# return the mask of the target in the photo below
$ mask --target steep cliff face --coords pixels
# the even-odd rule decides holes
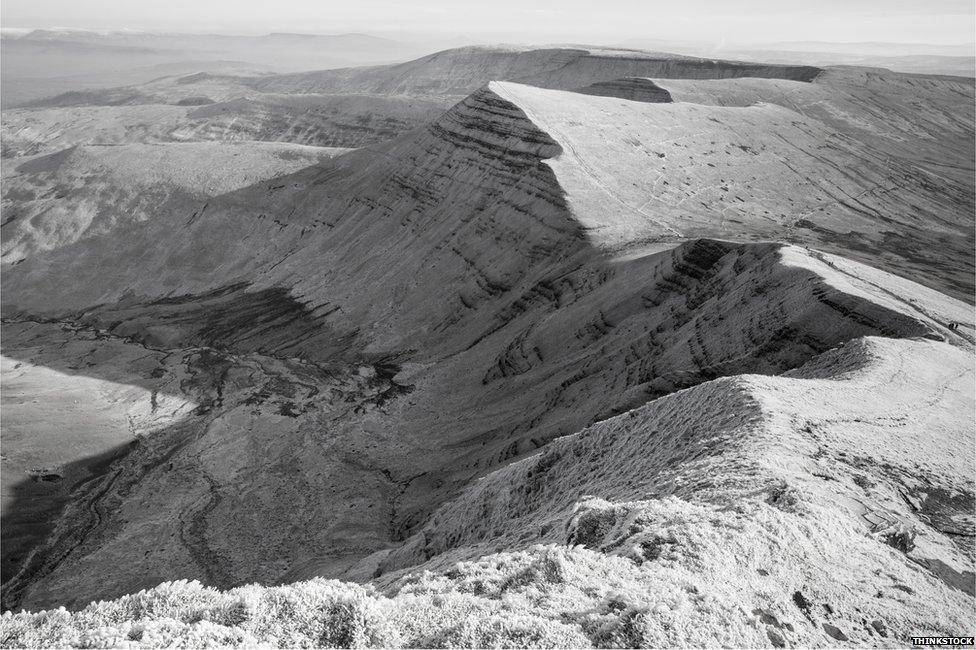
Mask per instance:
[[[562,198],[563,190],[543,160],[557,154],[559,149],[512,104],[486,88],[460,104],[432,126],[378,149],[356,152],[285,177],[221,194],[207,202],[205,220],[191,218],[205,208],[160,210],[160,218],[121,224],[113,237],[94,237],[72,249],[70,244],[45,253],[60,260],[52,266],[39,257],[25,259],[11,275],[6,298],[13,307],[52,313],[116,301],[127,295],[149,299],[210,291],[244,281],[260,288],[285,287],[310,310],[329,311],[329,304],[342,307],[332,318],[347,332],[369,322],[383,328],[362,336],[377,347],[397,345],[381,342],[384,337],[442,331],[439,336],[458,336],[450,321],[460,312],[473,321],[480,302],[520,286],[529,287],[554,265],[569,264],[575,256],[588,254],[586,242]],[[63,292],[61,298],[35,296],[16,289],[49,274],[92,272],[100,265],[113,280],[87,293]],[[442,284],[451,287],[451,296],[428,295],[410,288]],[[245,255],[251,237],[267,243],[258,252]],[[127,261],[137,257],[142,261],[137,269]],[[167,247],[150,245],[167,240]]]
[[[92,221],[100,226],[27,248],[25,256],[4,275],[4,296],[21,319],[41,310],[135,345],[175,352],[194,382],[178,385],[178,393],[197,385],[199,410],[148,439],[69,510],[47,549],[33,556],[5,590],[7,603],[51,601],[73,592],[80,603],[94,593],[84,585],[100,584],[104,593],[122,593],[164,578],[174,568],[192,575],[203,570],[211,583],[236,584],[240,579],[277,580],[305,562],[325,563],[332,571],[396,538],[397,501],[424,454],[401,434],[389,406],[411,390],[409,383],[390,380],[415,350],[381,357],[365,348],[385,333],[356,332],[367,308],[401,314],[402,332],[419,340],[457,340],[469,345],[479,310],[508,289],[502,283],[552,255],[558,265],[584,250],[551,172],[539,162],[559,150],[515,108],[488,92],[463,103],[435,126],[383,151],[358,153],[356,159],[328,160],[292,175],[242,190],[231,187],[207,201],[171,170],[156,168],[167,182],[182,188],[183,201],[160,200],[148,219],[111,212]],[[278,562],[267,551],[268,506],[282,513],[281,526],[305,525],[310,535],[283,541]],[[56,329],[47,342],[5,338],[5,349],[16,357],[35,347],[60,349],[65,335]],[[141,540],[147,526],[179,534],[170,547],[147,554]],[[78,293],[55,288],[73,272],[94,273],[103,280]],[[303,304],[279,287],[300,285],[330,296],[332,303]],[[407,289],[408,280],[452,288],[452,295]],[[146,572],[105,572],[108,557],[120,567],[136,561]],[[316,498],[316,508],[282,507],[301,494]],[[150,384],[152,369],[132,368],[133,383]],[[287,470],[286,447],[309,472]],[[218,571],[216,557],[229,553],[239,560]],[[109,542],[104,525],[121,532],[117,543]],[[96,363],[78,366],[93,375],[102,371]],[[392,440],[386,445],[375,434],[385,428]],[[168,505],[146,507],[165,494]]]
[[[862,336],[929,338],[970,350],[973,314],[965,305],[909,281],[831,255],[763,241],[805,209],[817,211],[824,195],[851,195],[877,202],[859,211],[838,198],[828,214],[876,229],[901,205],[896,190],[870,193],[881,165],[852,141],[831,142],[826,125],[787,107],[648,103],[493,82],[460,102],[436,122],[386,143],[301,167],[289,174],[242,186],[230,180],[215,197],[183,192],[181,202],[161,201],[142,219],[92,219],[106,227],[35,245],[4,270],[4,316],[71,323],[5,341],[5,355],[28,362],[35,347],[54,349],[82,330],[174,356],[164,367],[131,367],[132,384],[152,386],[153,372],[184,377],[173,389],[201,406],[145,439],[67,507],[60,527],[6,588],[11,603],[32,607],[118,595],[173,577],[198,577],[220,587],[364,570],[361,558],[411,540],[383,566],[391,571],[426,559],[415,537],[433,511],[480,477],[562,436],[674,392],[731,374],[781,374]],[[934,210],[935,192],[920,187],[912,205]],[[454,542],[434,525],[435,552],[450,551]],[[189,188],[192,182],[170,170],[165,182]],[[268,544],[268,529],[297,531]],[[962,229],[956,214],[944,212],[947,229]],[[904,182],[921,182],[905,162]],[[74,366],[97,375],[100,363],[84,364]]]
[[[132,268],[119,268],[96,302],[110,302],[127,292],[148,298],[208,291],[243,282],[261,288],[284,287],[312,310],[341,306],[345,312],[332,315],[340,329],[351,331],[366,321],[377,325],[368,338],[376,349],[416,346],[382,330],[417,333],[440,328],[457,312],[466,313],[493,292],[524,291],[548,274],[564,274],[596,250],[627,251],[689,237],[715,237],[740,240],[781,238],[864,259],[870,250],[884,250],[876,265],[964,298],[972,287],[963,270],[973,266],[966,212],[973,204],[971,187],[955,173],[937,178],[928,144],[912,149],[889,138],[867,137],[856,126],[872,115],[858,108],[869,100],[820,90],[819,112],[806,115],[774,103],[743,107],[683,103],[651,104],[496,83],[466,99],[432,125],[382,146],[357,152],[277,180],[224,193],[207,202],[208,218],[176,230],[160,218],[134,227],[120,256],[113,241],[99,239],[86,245],[107,248],[81,256],[65,250],[63,264],[39,264],[37,274],[81,273],[92,263],[123,267],[126,255],[138,255],[156,276]],[[415,287],[442,280],[457,281],[457,297],[432,309],[426,300],[402,299]],[[848,138],[831,138],[842,119],[820,120],[826,100],[846,112]],[[65,291],[65,308],[84,308],[95,297]],[[367,289],[364,293],[337,268],[356,269]],[[963,165],[966,144],[956,144],[945,155]],[[267,243],[257,255],[243,253],[251,237]],[[144,251],[144,242],[172,240],[169,248]],[[769,96],[785,103],[779,82],[770,82]],[[7,303],[32,300],[30,292],[13,291]],[[13,274],[12,288],[33,264],[25,259],[24,273]],[[47,312],[57,309],[59,300],[44,299]],[[239,233],[240,245],[225,240],[228,232]],[[173,219],[185,224],[197,208]],[[898,132],[905,143],[910,135],[906,127]]]

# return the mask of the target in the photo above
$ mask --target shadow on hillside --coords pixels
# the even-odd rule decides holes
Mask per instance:
[[[139,441],[132,441],[91,457],[76,460],[65,465],[55,474],[28,476],[13,486],[11,492],[12,504],[4,512],[0,525],[2,548],[2,589],[0,608],[4,611],[17,609],[22,587],[35,576],[54,565],[55,558],[43,554],[43,544],[54,531],[62,514],[75,496],[98,484],[115,462],[125,457]],[[65,531],[67,536],[81,543],[87,530]],[[66,543],[62,540],[62,550]]]

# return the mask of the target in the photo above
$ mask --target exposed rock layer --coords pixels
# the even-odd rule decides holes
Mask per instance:
[[[756,472],[753,440],[768,441],[781,421],[757,406],[780,380],[730,379],[677,391],[741,373],[776,375],[838,356],[835,349],[868,336],[911,339],[949,358],[971,353],[973,327],[970,307],[913,282],[833,255],[760,240],[776,237],[847,253],[878,245],[877,265],[958,295],[969,289],[959,269],[972,268],[971,252],[963,252],[973,191],[956,171],[937,175],[931,146],[883,145],[881,133],[908,138],[909,126],[893,123],[889,132],[850,83],[822,86],[775,80],[656,84],[674,95],[714,92],[709,103],[647,103],[495,82],[475,92],[431,124],[383,145],[297,165],[290,174],[270,179],[258,164],[255,182],[159,165],[157,179],[133,178],[128,163],[152,147],[84,148],[18,162],[18,210],[4,281],[4,316],[51,323],[5,330],[4,354],[23,362],[55,364],[50,355],[98,335],[172,359],[160,367],[85,365],[87,375],[158,389],[153,372],[181,377],[176,392],[199,406],[178,414],[77,494],[46,544],[5,587],[6,604],[32,608],[116,596],[174,577],[199,578],[219,587],[320,575],[399,578],[401,569],[477,556],[509,533],[470,524],[470,535],[443,522],[452,509],[484,504],[485,526],[508,516],[543,517],[518,505],[517,493],[537,491],[524,463],[490,473],[591,424],[612,439],[621,420],[595,424],[628,410],[651,409],[633,433],[635,446],[665,411],[673,421],[690,394],[753,413],[762,435],[730,429],[731,446],[704,450],[713,462],[750,470],[741,484],[683,487],[703,465],[673,450],[681,435],[633,475],[656,472],[645,484],[686,498],[742,496],[737,490],[767,490],[775,477]],[[122,213],[110,208],[113,192],[131,180],[165,189],[153,203]],[[39,227],[50,195],[67,214],[99,196],[85,223],[56,219],[54,236]],[[939,539],[936,559],[963,576],[972,563]],[[955,419],[942,423],[953,454],[969,436]],[[963,133],[972,126],[948,116],[923,125],[936,143],[938,125]],[[927,566],[926,591],[954,575],[938,563]],[[525,541],[563,541],[535,520]],[[529,463],[568,460],[571,441]],[[887,243],[890,232],[912,237],[912,255]],[[715,429],[723,409],[705,410],[701,427]],[[669,475],[658,464],[679,458],[688,463]],[[961,259],[940,265],[934,254],[949,249]],[[574,538],[601,548],[607,544],[584,531]],[[614,499],[643,499],[623,489],[606,493]],[[626,58],[584,66],[636,66]],[[961,143],[944,154],[955,161],[967,151]],[[201,178],[220,187],[218,193],[198,189]],[[268,529],[296,531],[269,542]],[[753,107],[754,92],[776,101]],[[554,505],[565,520],[570,501]]]

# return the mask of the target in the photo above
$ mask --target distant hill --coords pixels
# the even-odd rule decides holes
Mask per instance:
[[[7,107],[61,92],[144,82],[166,73],[153,71],[161,69],[190,72],[227,70],[226,61],[239,62],[239,69],[285,71],[308,70],[402,61],[438,49],[438,44],[407,43],[361,34],[317,35],[275,33],[262,36],[229,36],[225,35],[35,30],[26,33],[5,31],[0,42],[0,62],[2,66],[3,106]]]
[[[636,39],[623,42],[625,46],[659,49],[702,56],[714,56],[760,62],[822,66],[849,65],[885,68],[902,72],[976,77],[976,44],[940,45],[901,43],[833,43],[808,41],[800,42],[782,42],[751,45],[739,45],[729,44],[717,46],[694,43],[674,43]]]

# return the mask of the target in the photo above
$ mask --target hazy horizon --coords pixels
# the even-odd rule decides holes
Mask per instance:
[[[355,5],[296,0],[268,3],[215,0],[205,3],[177,0],[163,4],[128,3],[117,0],[85,0],[77,3],[60,0],[6,0],[0,10],[0,26],[8,30],[49,29],[255,35],[274,33],[317,34],[359,33],[389,38],[467,39],[476,42],[539,43],[572,42],[612,45],[637,40],[704,43],[717,45],[768,45],[787,42],[854,43],[883,43],[895,45],[963,46],[976,42],[973,2],[957,0],[938,0],[921,7],[908,0],[828,0],[813,8],[796,3],[767,0],[744,0],[733,5],[717,0],[687,0],[680,2],[637,2],[633,0],[615,0],[598,4],[580,0],[536,2],[527,7],[514,0],[498,0],[492,3],[453,3],[446,0],[425,0],[407,5],[380,0],[363,0]]]
[[[521,45],[539,44],[539,42],[528,40],[505,40],[469,37],[466,33],[452,33],[436,34],[413,32],[391,32],[367,30],[329,31],[274,30],[270,31],[225,31],[213,30],[201,31],[123,28],[67,27],[60,25],[43,25],[27,27],[0,27],[0,32],[26,34],[41,31],[72,33],[113,34],[134,34],[257,37],[279,35],[338,37],[347,36],[362,36],[393,40],[415,40],[419,39],[446,40],[468,39],[472,44],[487,43]],[[927,41],[903,41],[806,39],[745,42],[739,41],[724,41],[729,45],[772,46],[805,44],[840,45],[872,45],[953,47],[976,46],[976,37],[969,41],[938,43]],[[604,39],[600,41],[574,40],[563,40],[545,41],[551,44],[567,44],[612,45]],[[650,36],[645,40],[662,42],[706,44],[710,41],[687,39],[678,40]],[[638,37],[623,40],[628,41],[643,40]]]

